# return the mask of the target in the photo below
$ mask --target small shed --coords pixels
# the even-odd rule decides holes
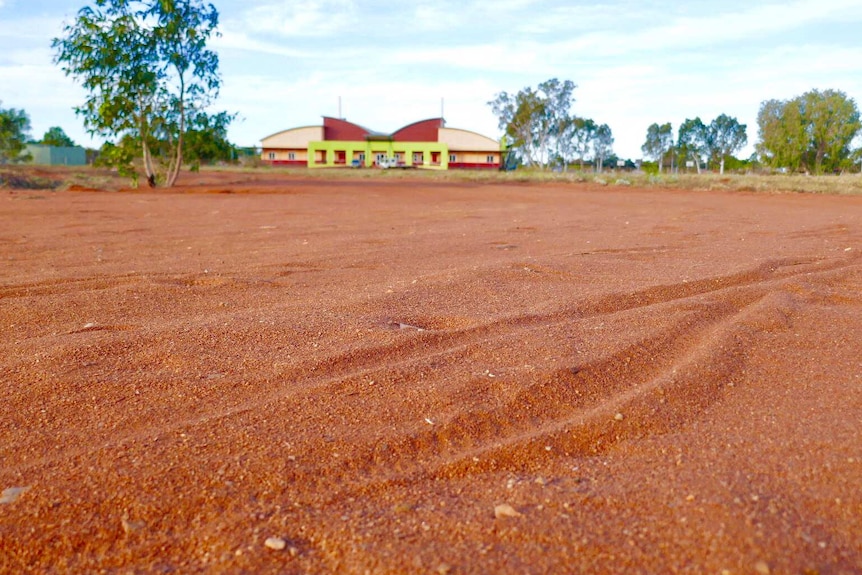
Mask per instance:
[[[87,161],[85,148],[79,146],[69,147],[60,147],[37,144],[28,144],[26,150],[32,157],[32,163],[38,165],[50,165],[81,166],[86,165]]]

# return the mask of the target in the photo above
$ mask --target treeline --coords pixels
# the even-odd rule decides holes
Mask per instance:
[[[75,143],[65,132],[61,127],[52,127],[47,130],[40,140],[33,139],[30,135],[31,124],[29,116],[24,109],[4,109],[0,105],[0,163],[4,164],[30,161],[32,157],[26,151],[27,144],[35,144],[60,147],[76,147]]]
[[[185,165],[194,170],[201,166],[232,162],[248,153],[230,142],[227,137],[227,128],[233,117],[225,113],[210,115],[195,115],[185,133],[183,160]],[[27,144],[36,144],[60,147],[73,147],[77,145],[61,127],[50,127],[40,139],[31,138],[31,120],[24,109],[0,109],[0,164],[26,162],[32,159],[26,152]],[[134,164],[141,148],[140,138],[135,134],[124,134],[117,143],[107,142],[98,149],[87,149],[88,158],[96,165],[115,167],[124,175],[134,176]],[[162,155],[168,153],[168,143],[153,138],[150,145],[156,154]]]
[[[582,166],[588,158],[595,162],[597,170],[601,171],[604,163],[612,157],[614,139],[610,127],[606,124],[599,125],[591,119],[579,117],[571,113],[576,85],[570,80],[561,82],[557,79],[551,79],[538,85],[537,90],[527,87],[514,94],[503,92],[497,94],[494,100],[488,102],[499,121],[499,127],[504,133],[504,139],[510,151],[509,168],[519,163],[532,167],[558,166],[565,169],[577,160]]]
[[[723,113],[707,124],[698,117],[684,120],[675,134],[671,123],[655,123],[648,127],[642,151],[657,170],[681,168],[716,169],[723,174],[727,165],[759,165],[782,171],[816,173],[847,171],[862,160],[862,148],[853,149],[853,141],[862,131],[859,111],[854,100],[838,90],[813,90],[790,100],[770,100],[762,103],[758,117],[758,138],[755,155],[744,161],[733,156],[748,144],[747,125]],[[591,119],[578,117],[572,113],[575,83],[552,79],[538,85],[537,89],[527,87],[514,94],[502,92],[488,103],[497,117],[513,162],[539,168],[558,167],[565,169],[571,164],[592,162],[599,172],[607,163],[633,165],[632,161],[620,162],[613,151],[613,135],[607,124],[598,125]]]

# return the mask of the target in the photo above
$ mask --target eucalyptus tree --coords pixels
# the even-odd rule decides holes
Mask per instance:
[[[30,156],[22,153],[26,147],[27,141],[29,137],[30,123],[29,115],[22,109],[6,109],[0,108],[0,164],[24,161]]]
[[[574,141],[574,148],[579,158],[581,172],[583,171],[585,158],[590,154],[590,150],[594,141],[598,127],[592,119],[586,118],[576,118],[574,123],[575,127],[573,135]]]
[[[744,124],[740,124],[736,118],[721,114],[710,123],[709,131],[710,144],[714,155],[718,157],[720,168],[720,174],[724,174],[725,159],[739,150],[747,144],[747,126]]]
[[[167,186],[174,185],[183,163],[183,142],[189,118],[204,112],[218,94],[221,84],[218,55],[207,47],[208,40],[217,33],[218,13],[214,6],[197,0],[95,0],[79,10],[74,22],[65,26],[62,37],[54,39],[55,60],[66,74],[78,80],[88,92],[87,100],[76,109],[90,134],[138,143],[146,179],[151,186],[161,183]],[[152,153],[157,148],[165,153]]]
[[[695,164],[697,169],[697,173],[701,174],[701,159],[709,156],[712,147],[711,140],[711,132],[707,126],[703,123],[699,117],[692,119],[686,119],[680,126],[678,131],[677,146],[680,156],[684,158],[691,158]]]
[[[674,143],[672,128],[671,124],[667,123],[660,125],[654,123],[648,127],[646,139],[641,149],[646,156],[651,157],[657,160],[659,173],[662,171],[663,162],[665,154],[673,149]]]
[[[812,90],[800,96],[787,100],[769,100],[762,103],[758,114],[759,141],[756,148],[764,162],[770,166],[821,173],[825,170],[837,170],[847,168],[852,161],[852,141],[862,130],[859,111],[854,100],[839,90]]]
[[[805,157],[808,147],[808,136],[803,118],[803,108],[799,99],[784,101],[773,99],[761,103],[757,118],[759,138],[755,148],[765,164],[777,168],[785,168],[793,172],[800,170],[805,164]]]
[[[499,93],[488,104],[497,118],[499,127],[529,166],[545,167],[550,159],[550,153],[554,146],[554,140],[565,130],[574,98],[573,93],[576,86],[571,80],[561,81],[555,78],[540,83],[536,89],[529,87],[524,88],[515,94],[504,92]]]
[[[611,129],[607,124],[603,124],[597,127],[593,143],[594,155],[596,162],[596,168],[598,172],[602,172],[604,160],[608,158],[613,153],[612,148],[614,141]]]
[[[812,90],[802,95],[804,119],[811,139],[810,143],[811,155],[813,155],[815,173],[822,173],[825,164],[828,169],[837,170],[842,168],[842,163],[851,156],[851,143],[862,128],[860,121],[860,114],[853,99],[847,97],[843,92],[835,90]]]
[[[562,163],[563,171],[567,172],[569,165],[573,160],[577,150],[575,138],[577,130],[577,124],[579,119],[575,117],[567,117],[561,123],[555,137],[556,151],[557,156]]]

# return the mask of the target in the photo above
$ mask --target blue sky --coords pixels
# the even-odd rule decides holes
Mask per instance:
[[[623,158],[639,158],[648,125],[671,121],[675,131],[683,120],[697,116],[707,122],[723,112],[748,125],[749,145],[741,155],[749,154],[757,137],[756,114],[762,100],[793,97],[810,89],[840,89],[859,102],[862,97],[862,0],[793,0],[781,2],[688,0],[683,2],[613,0],[601,3],[511,0],[414,0],[407,2],[348,0],[212,0],[221,15],[221,37],[211,43],[220,56],[224,84],[216,108],[240,113],[228,136],[239,145],[257,145],[264,136],[293,126],[319,124],[321,115],[337,116],[340,96],[343,117],[372,129],[391,132],[410,122],[440,115],[442,98],[447,125],[477,131],[497,139],[501,133],[487,103],[500,91],[514,92],[553,77],[576,82],[574,113],[611,126],[615,139],[614,151]],[[95,146],[71,108],[84,100],[84,92],[52,63],[50,41],[86,2],[82,0],[0,0],[0,106],[26,109],[31,119],[33,136],[39,137],[51,126],[59,125],[78,143]]]

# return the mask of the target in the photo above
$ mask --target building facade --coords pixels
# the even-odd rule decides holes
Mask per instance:
[[[38,165],[49,165],[56,166],[60,165],[71,166],[81,166],[86,165],[87,161],[85,148],[79,146],[69,147],[61,147],[38,144],[28,144],[25,149],[32,157],[32,163]]]
[[[500,169],[502,160],[501,144],[496,141],[471,131],[446,127],[443,118],[423,120],[406,126],[391,134],[376,132],[342,119],[323,117],[323,125],[300,127],[282,131],[262,139],[262,162],[274,165],[315,168],[338,167],[409,167],[444,170],[454,168]]]

